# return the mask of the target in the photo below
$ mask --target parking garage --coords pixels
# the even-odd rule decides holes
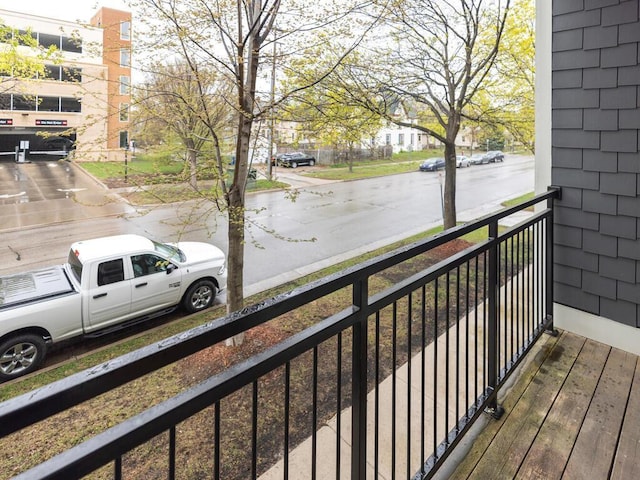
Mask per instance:
[[[44,127],[31,128],[19,127],[13,127],[4,123],[0,133],[0,160],[10,160],[18,162],[65,158],[74,148],[76,137],[75,133],[70,134],[65,124],[59,126],[64,128]],[[0,119],[0,125],[4,120]],[[4,119],[5,122],[10,119]]]

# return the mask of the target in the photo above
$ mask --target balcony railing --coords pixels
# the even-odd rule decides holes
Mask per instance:
[[[256,354],[127,419],[19,474],[17,478],[33,479],[108,478],[373,478],[431,478],[476,419],[485,411],[498,417],[497,392],[538,337],[552,327],[553,201],[560,193],[554,188],[533,199],[402,248],[131,353],[0,404],[0,442],[16,445],[26,438],[27,429],[105,393],[126,387],[129,382],[198,354],[209,347],[260,325],[264,326],[309,305],[316,305],[316,322]],[[512,227],[498,227],[502,220],[538,205],[537,211]],[[444,249],[454,252],[443,260],[441,255],[425,268],[418,259]],[[462,242],[461,237],[473,233],[484,235],[482,241]],[[348,292],[348,302],[329,301],[339,292]]]

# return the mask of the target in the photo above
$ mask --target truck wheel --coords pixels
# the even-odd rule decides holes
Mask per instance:
[[[210,307],[213,303],[216,293],[216,286],[209,280],[199,280],[192,285],[187,291],[183,299],[183,307],[190,313],[194,313]]]
[[[38,368],[44,359],[46,352],[46,346],[42,337],[34,334],[21,334],[3,341],[0,345],[0,380],[7,380],[24,375]]]

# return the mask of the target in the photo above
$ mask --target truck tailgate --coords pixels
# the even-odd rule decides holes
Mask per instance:
[[[62,266],[56,266],[32,271],[5,276],[0,277],[0,310],[65,294],[71,293],[75,291],[72,285],[66,275]]]

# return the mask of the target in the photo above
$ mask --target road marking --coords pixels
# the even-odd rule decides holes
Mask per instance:
[[[24,191],[16,194],[2,194],[0,195],[0,199],[6,199],[21,196],[27,194]]]
[[[63,189],[59,188],[56,190],[61,192],[68,193],[74,193],[86,190],[86,188],[77,188]]]

